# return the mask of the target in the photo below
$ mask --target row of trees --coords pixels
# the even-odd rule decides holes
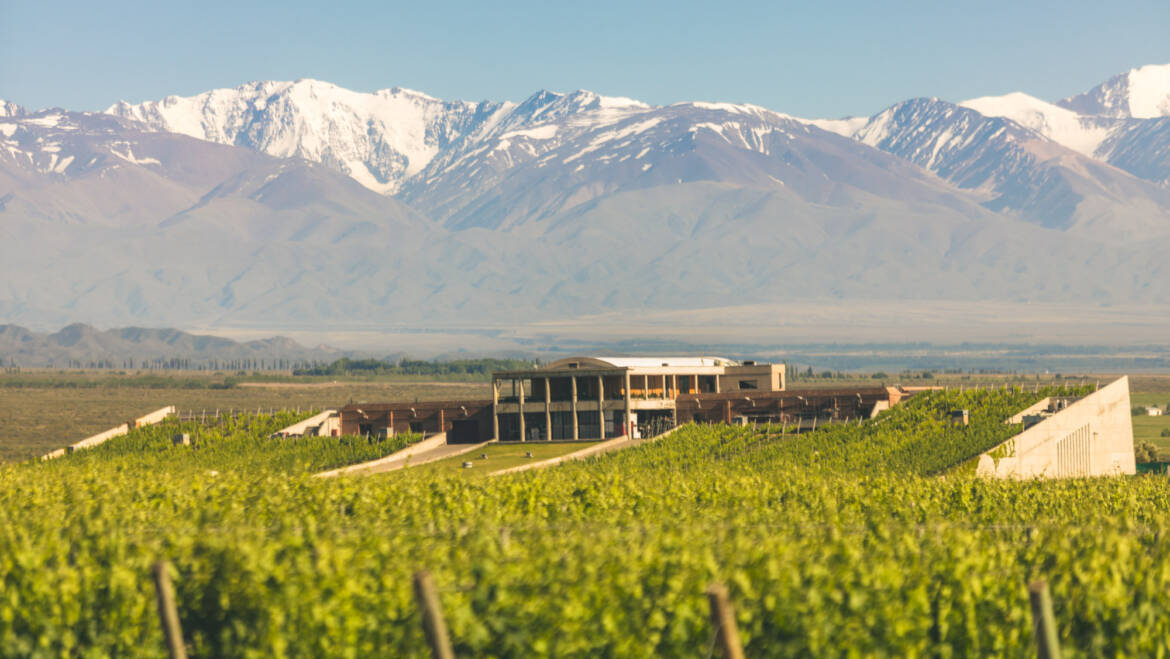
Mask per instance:
[[[299,360],[280,358],[205,359],[182,357],[152,357],[148,358],[99,359],[93,360],[67,359],[62,362],[51,361],[46,364],[49,368],[95,369],[150,370],[219,371],[287,371],[325,367],[325,362],[313,360]],[[13,358],[9,356],[5,370],[16,371],[22,366]]]
[[[415,360],[404,358],[396,362],[387,360],[342,358],[328,365],[321,365],[293,370],[294,375],[336,376],[347,375],[422,375],[433,376],[446,375],[487,376],[494,371],[516,370],[528,368],[538,365],[538,361],[486,358],[462,360],[440,361]]]

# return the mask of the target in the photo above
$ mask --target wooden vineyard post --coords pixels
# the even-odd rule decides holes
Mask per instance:
[[[1034,633],[1038,647],[1038,659],[1060,659],[1061,654],[1051,599],[1046,581],[1041,580],[1030,583],[1028,589],[1034,625]]]
[[[153,574],[160,620],[163,629],[171,659],[187,659],[187,654],[183,640],[173,587],[169,572],[169,565],[164,560],[154,563]]]
[[[413,575],[413,583],[416,600],[423,617],[424,631],[434,659],[453,659],[454,655],[434,581],[428,570],[420,570]]]
[[[713,583],[706,590],[709,603],[711,620],[716,633],[716,640],[724,659],[744,659],[744,654],[740,641],[733,611],[726,586],[718,583]]]

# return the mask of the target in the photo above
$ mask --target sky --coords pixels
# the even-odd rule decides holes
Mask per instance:
[[[1165,0],[1110,3],[1091,1],[1038,2],[989,0],[977,2],[851,0],[842,2],[690,1],[494,2],[349,2],[249,1],[99,2],[0,0],[0,97],[34,109],[56,106],[74,110],[102,110],[118,100],[139,102],[262,80],[320,79],[363,92],[400,85],[446,99],[519,101],[540,89],[563,91],[582,89],[659,104],[695,100],[753,103],[801,117],[867,116],[908,97],[933,96],[953,101],[1020,90],[1050,101],[1081,92],[1116,74],[1144,64],[1170,64],[1170,3]]]

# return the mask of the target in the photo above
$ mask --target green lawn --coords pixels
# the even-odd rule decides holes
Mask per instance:
[[[1170,403],[1170,393],[1158,392],[1149,392],[1137,390],[1131,390],[1131,404],[1134,406],[1156,406],[1165,410]]]
[[[561,456],[594,445],[599,442],[591,441],[579,441],[575,442],[561,442],[495,443],[465,454],[408,469],[416,473],[451,475],[455,474],[471,477],[484,476],[492,472],[507,468]],[[462,466],[464,462],[471,462],[474,466],[466,469]],[[526,457],[526,452],[531,452],[532,458]]]
[[[1150,442],[1159,448],[1159,460],[1170,460],[1170,437],[1162,437],[1161,432],[1165,429],[1170,428],[1170,415],[1156,416],[1139,415],[1132,417],[1135,447],[1139,446],[1144,442]],[[1170,400],[1170,393],[1162,392],[1136,391],[1131,394],[1131,403],[1134,407],[1143,406],[1156,406],[1165,409]]]
[[[1157,446],[1159,450],[1159,459],[1164,460],[1170,459],[1170,437],[1161,437],[1161,432],[1165,429],[1170,429],[1170,416],[1165,415],[1156,417],[1144,416],[1137,416],[1133,417],[1134,442],[1136,447],[1144,442],[1149,442]]]

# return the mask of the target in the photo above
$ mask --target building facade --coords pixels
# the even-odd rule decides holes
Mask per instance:
[[[536,369],[493,373],[493,435],[503,441],[604,439],[622,436],[647,436],[659,428],[671,427],[677,423],[677,400],[681,395],[746,391],[765,393],[785,390],[784,365],[737,361],[716,357],[575,357],[557,361]]]
[[[651,437],[682,423],[778,423],[798,432],[833,422],[851,422],[870,417],[898,402],[907,392],[887,387],[787,390],[784,365],[731,360],[719,357],[573,357],[531,369],[492,373],[492,398],[486,400],[351,404],[339,409],[341,434],[382,436],[405,432],[447,434],[449,443],[497,441],[548,441],[601,440],[619,437]]]
[[[492,402],[489,398],[484,400],[371,403],[351,404],[339,409],[341,433],[345,435],[385,436],[409,432],[427,435],[447,432],[448,443],[475,443],[489,440],[493,437]]]

